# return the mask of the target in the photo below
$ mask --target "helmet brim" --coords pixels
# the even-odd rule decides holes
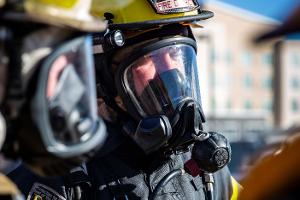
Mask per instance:
[[[114,29],[144,29],[155,26],[159,26],[164,25],[178,23],[186,23],[204,20],[208,19],[214,16],[214,13],[210,11],[205,10],[201,10],[198,15],[187,16],[174,18],[170,18],[157,20],[151,20],[147,21],[130,23],[122,24],[108,24],[109,28]]]

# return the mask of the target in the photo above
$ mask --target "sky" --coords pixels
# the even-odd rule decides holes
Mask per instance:
[[[279,21],[283,21],[297,5],[300,5],[300,1],[298,0],[204,0],[204,2],[211,1],[218,1],[230,4],[231,5],[239,7],[255,13],[263,15],[274,19]]]
[[[300,6],[300,0],[199,0],[197,1],[203,2],[214,1],[218,1],[226,3],[258,14],[274,19],[278,21],[283,22],[293,11],[297,6]],[[300,33],[295,33],[297,34],[291,34],[286,37],[287,39],[294,40],[299,40],[300,38]]]

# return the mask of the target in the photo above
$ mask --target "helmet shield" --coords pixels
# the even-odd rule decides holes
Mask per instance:
[[[197,66],[196,59],[196,53],[193,46],[186,44],[180,44],[179,42],[176,44],[171,44],[154,50],[140,57],[129,65],[124,72],[123,79],[125,89],[129,95],[130,100],[132,101],[138,112],[143,117],[151,115],[160,114],[167,115],[169,118],[182,100],[189,98],[193,99],[200,103],[201,101]]]

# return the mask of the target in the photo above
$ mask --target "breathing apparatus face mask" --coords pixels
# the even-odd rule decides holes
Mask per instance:
[[[97,146],[100,138],[102,138],[104,127],[97,115],[97,110],[95,90],[95,86],[92,55],[91,48],[91,39],[88,35],[70,40],[64,44],[45,59],[42,65],[39,73],[39,77],[36,94],[31,104],[33,117],[41,133],[44,144],[46,144],[48,151],[56,154],[61,157],[67,157],[79,154],[93,147]]]
[[[118,90],[121,95],[127,110],[139,123],[134,131],[128,131],[129,134],[146,153],[150,153],[164,147],[167,150],[179,150],[187,147],[192,139],[192,135],[201,131],[204,118],[202,111],[199,82],[199,75],[196,60],[196,46],[195,41],[189,38],[181,37],[175,37],[162,40],[139,49],[139,53],[130,55],[132,59],[129,63],[121,66],[116,79]]]
[[[59,164],[63,169],[63,163],[71,163],[67,170],[83,162],[95,152],[103,144],[106,134],[105,125],[97,114],[97,109],[94,68],[92,52],[92,39],[89,35],[71,36],[60,38],[65,34],[62,29],[54,28],[47,30],[43,30],[35,33],[25,38],[23,42],[22,63],[22,80],[23,85],[27,91],[25,96],[28,103],[24,105],[28,109],[23,109],[20,114],[23,125],[17,139],[20,144],[20,153],[22,157],[32,168],[50,173],[57,173],[46,168],[54,167],[59,168]],[[30,112],[25,114],[24,110]],[[38,172],[42,174],[45,172]]]

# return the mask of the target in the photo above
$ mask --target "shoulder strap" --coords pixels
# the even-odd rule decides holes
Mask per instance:
[[[69,175],[65,177],[66,184],[70,190],[68,192],[67,197],[71,199],[75,198],[75,200],[86,199],[91,199],[86,196],[86,195],[90,195],[91,187],[92,187],[91,182],[91,180],[88,174],[87,168],[85,163],[82,165],[71,170]]]

